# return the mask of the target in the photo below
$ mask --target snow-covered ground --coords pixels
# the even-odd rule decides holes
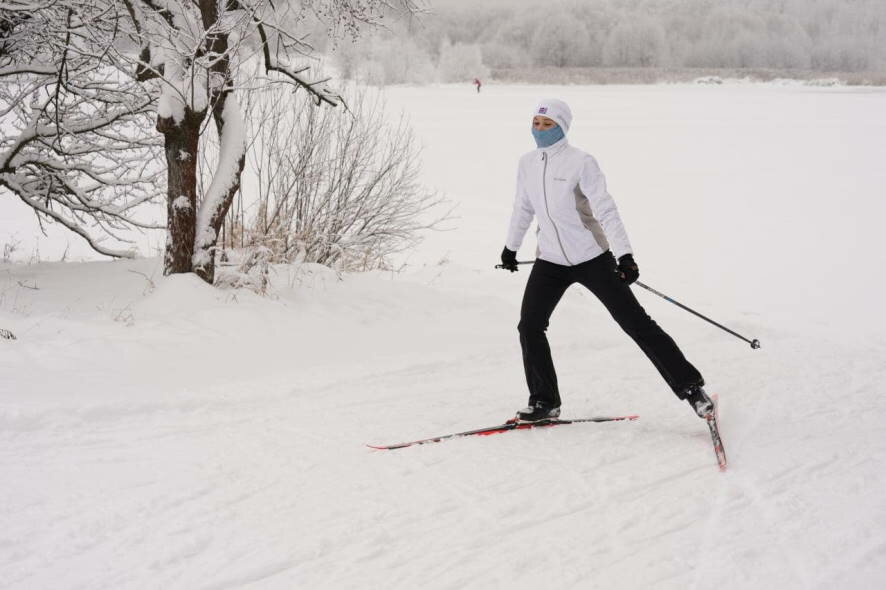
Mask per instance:
[[[162,278],[158,260],[0,265],[0,326],[18,337],[0,344],[0,588],[361,588],[781,588],[879,588],[886,584],[886,328],[882,219],[886,218],[886,90],[768,86],[543,87],[443,87],[389,89],[392,110],[404,107],[424,145],[425,181],[460,204],[454,230],[429,236],[400,272],[342,276],[313,265],[275,268],[271,297],[213,289],[190,277]],[[504,238],[518,155],[531,147],[527,119],[537,97],[559,95],[574,107],[573,142],[597,155],[627,225],[644,281],[762,343],[758,351],[642,290],[637,295],[720,393],[722,428],[731,468],[718,473],[704,424],[670,394],[646,359],[580,287],[568,292],[549,329],[568,416],[639,413],[638,422],[572,426],[382,452],[364,447],[499,423],[526,401],[515,325],[526,274],[492,271]],[[520,257],[533,255],[529,239]]]

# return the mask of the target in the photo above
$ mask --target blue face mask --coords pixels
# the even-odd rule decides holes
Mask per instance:
[[[561,140],[565,135],[561,127],[558,125],[549,129],[540,131],[533,128],[531,130],[533,136],[536,142],[538,148],[543,148],[551,146]]]

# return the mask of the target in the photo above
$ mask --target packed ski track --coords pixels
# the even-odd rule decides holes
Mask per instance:
[[[730,468],[718,471],[707,426],[669,392],[654,369],[589,294],[576,287],[567,292],[548,329],[564,397],[563,418],[639,414],[638,421],[580,424],[458,439],[390,451],[368,449],[365,444],[395,443],[502,423],[526,402],[516,323],[526,274],[492,271],[507,220],[512,174],[493,179],[469,167],[487,140],[458,156],[456,134],[430,115],[445,102],[454,118],[472,112],[454,88],[392,90],[395,99],[416,106],[411,116],[426,145],[427,182],[447,188],[462,204],[458,231],[432,236],[402,271],[343,275],[311,264],[275,267],[269,296],[211,288],[192,277],[161,277],[160,260],[0,265],[0,325],[18,338],[0,342],[0,588],[183,588],[345,588],[854,589],[881,587],[886,579],[886,391],[886,336],[878,297],[883,279],[869,274],[884,261],[875,241],[885,172],[871,165],[885,150],[870,138],[864,159],[834,159],[807,144],[810,112],[822,111],[824,141],[866,140],[868,125],[885,126],[882,93],[798,92],[776,88],[736,89],[689,114],[680,105],[699,88],[648,88],[632,104],[662,126],[695,125],[728,104],[751,105],[716,123],[722,142],[683,147],[708,169],[738,145],[757,142],[761,127],[744,128],[760,111],[783,118],[777,144],[757,146],[771,157],[795,149],[796,160],[784,159],[791,181],[765,166],[748,172],[747,186],[776,185],[763,197],[747,191],[745,207],[725,202],[730,223],[695,193],[711,178],[649,163],[662,183],[684,178],[685,200],[648,204],[662,225],[718,226],[691,238],[661,229],[645,217],[636,179],[613,165],[609,183],[627,219],[643,280],[762,342],[758,351],[646,293],[637,296],[702,371],[720,400],[720,425]],[[595,105],[582,118],[612,122],[585,132],[602,146],[604,171],[642,145],[617,143],[619,108],[634,90],[573,88],[567,99]],[[834,177],[806,187],[803,210],[778,200],[820,156]],[[514,114],[548,88],[490,88]],[[855,210],[828,208],[834,185],[855,178]],[[839,252],[815,246],[836,215],[848,234]],[[482,123],[505,144],[520,131],[501,123],[490,102]],[[489,167],[512,172],[515,152],[492,156]],[[464,178],[449,175],[445,157],[463,157]],[[753,225],[760,237],[735,248]],[[675,141],[654,133],[651,149]],[[782,233],[766,233],[780,219]]]

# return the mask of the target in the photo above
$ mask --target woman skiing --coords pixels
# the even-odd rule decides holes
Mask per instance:
[[[568,144],[566,137],[573,117],[566,102],[546,98],[533,111],[532,132],[538,148],[524,155],[519,161],[516,194],[506,244],[501,255],[502,267],[512,272],[518,270],[516,254],[533,219],[537,221],[537,256],[525,288],[518,328],[529,395],[529,406],[516,414],[517,421],[530,422],[559,417],[561,402],[551,352],[545,333],[552,313],[567,288],[575,282],[590,290],[602,303],[620,326],[641,348],[679,399],[686,399],[699,416],[706,417],[713,409],[713,404],[702,388],[704,381],[698,370],[688,362],[671,337],[646,314],[628,286],[640,276],[627,235],[614,201],[607,191],[604,177],[594,157]]]

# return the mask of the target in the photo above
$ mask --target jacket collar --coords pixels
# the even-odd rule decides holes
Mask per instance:
[[[543,148],[537,148],[537,152],[541,154],[546,154],[548,157],[559,154],[561,152],[569,145],[567,137],[563,137],[562,139],[555,143],[550,146]]]

